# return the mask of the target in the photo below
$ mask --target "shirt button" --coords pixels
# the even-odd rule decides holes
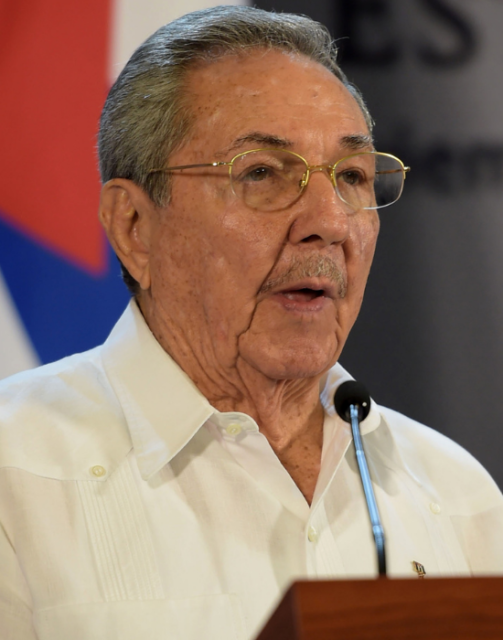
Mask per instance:
[[[103,466],[99,465],[95,465],[90,469],[90,473],[94,476],[100,478],[98,477],[102,477],[106,475],[106,470]]]
[[[310,526],[308,530],[307,536],[310,542],[314,543],[318,541],[318,534],[315,528],[311,526]]]
[[[236,423],[230,423],[225,429],[226,433],[231,436],[236,436],[241,433],[242,428],[240,424]]]
[[[440,505],[436,503],[432,502],[429,506],[433,514],[440,514],[442,509]]]

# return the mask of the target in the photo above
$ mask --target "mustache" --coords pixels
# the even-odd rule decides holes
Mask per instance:
[[[273,290],[283,288],[291,283],[294,283],[307,278],[325,278],[337,285],[339,297],[344,298],[347,291],[347,284],[345,275],[338,265],[330,257],[313,255],[303,259],[295,258],[284,273],[277,277],[266,280],[260,289],[259,294],[266,294]]]

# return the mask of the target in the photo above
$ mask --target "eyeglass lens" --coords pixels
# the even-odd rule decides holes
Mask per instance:
[[[303,189],[308,169],[304,161],[295,155],[283,150],[261,150],[243,153],[234,160],[230,174],[233,191],[250,207],[263,211],[278,211],[288,207],[299,197]],[[340,198],[354,210],[382,208],[396,202],[400,196],[403,186],[404,175],[402,166],[397,159],[376,153],[363,153],[353,155],[336,164],[332,178]]]

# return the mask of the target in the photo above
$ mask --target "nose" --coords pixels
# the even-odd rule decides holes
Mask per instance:
[[[311,167],[309,182],[297,203],[293,207],[296,213],[295,218],[291,224],[289,238],[292,243],[317,244],[320,248],[335,244],[341,244],[348,238],[350,227],[350,218],[352,211],[350,207],[340,199],[334,188],[329,174],[324,167]]]

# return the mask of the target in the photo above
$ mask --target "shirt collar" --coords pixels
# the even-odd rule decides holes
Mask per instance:
[[[121,404],[128,426],[142,478],[147,479],[156,473],[184,447],[211,416],[221,426],[225,426],[236,414],[218,412],[206,399],[187,375],[163,349],[151,332],[136,303],[132,301],[114,328],[104,345],[102,354],[103,364],[110,382]],[[335,391],[341,383],[352,378],[341,365],[336,364],[320,381],[320,398],[326,412],[330,415],[335,415],[333,400]],[[361,424],[363,435],[377,428],[381,418],[373,400],[369,414]]]
[[[121,403],[128,425],[142,478],[147,479],[157,472],[185,446],[204,423],[213,414],[214,409],[189,378],[163,349],[150,331],[136,303],[132,301],[114,328],[103,348],[103,364],[111,384]]]

